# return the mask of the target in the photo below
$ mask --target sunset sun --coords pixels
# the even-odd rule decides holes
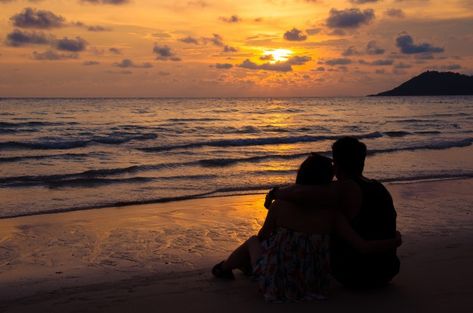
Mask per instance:
[[[267,59],[269,62],[273,64],[279,62],[283,62],[287,61],[289,57],[293,54],[293,51],[292,51],[288,49],[271,49],[269,50],[265,50],[263,54],[263,58],[261,59]]]

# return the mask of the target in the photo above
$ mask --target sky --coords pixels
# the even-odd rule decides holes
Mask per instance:
[[[174,0],[0,0],[0,97],[247,97],[360,96],[391,89],[406,80],[427,70],[452,71],[473,75],[473,1],[467,0]]]

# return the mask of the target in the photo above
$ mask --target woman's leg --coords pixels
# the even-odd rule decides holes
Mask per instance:
[[[260,259],[263,253],[262,251],[260,239],[256,236],[251,236],[246,242],[248,249],[249,257],[251,261],[251,265],[252,269],[254,269],[258,260]]]
[[[227,260],[221,262],[215,265],[212,269],[213,275],[219,278],[226,279],[234,279],[232,271],[234,269],[239,269],[248,275],[252,274],[254,265],[261,254],[261,249],[258,237],[256,236],[252,236],[234,251],[230,255]]]
[[[250,249],[249,243],[253,237],[251,237],[241,245],[234,251],[230,255],[224,262],[222,265],[222,269],[225,270],[241,269],[244,273],[251,273],[251,264],[250,252],[249,247]]]

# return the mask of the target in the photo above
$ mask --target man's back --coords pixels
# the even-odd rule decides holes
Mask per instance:
[[[335,278],[344,285],[359,286],[376,286],[385,284],[391,280],[399,271],[399,262],[395,251],[381,254],[371,255],[361,255],[346,243],[334,236],[331,245],[331,259],[332,273]],[[354,230],[363,238],[367,240],[378,240],[394,238],[396,231],[396,214],[390,194],[382,184],[374,180],[369,180],[361,177],[354,180],[361,190],[361,205],[359,211],[350,219],[350,223]]]

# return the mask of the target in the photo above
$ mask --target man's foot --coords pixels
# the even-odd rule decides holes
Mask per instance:
[[[234,280],[235,278],[232,271],[223,269],[224,260],[214,266],[211,271],[214,276],[221,279],[228,280]]]

